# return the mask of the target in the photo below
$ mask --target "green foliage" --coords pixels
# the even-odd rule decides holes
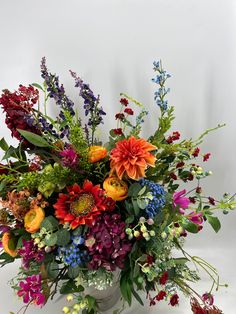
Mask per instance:
[[[221,226],[220,220],[218,218],[211,215],[205,215],[206,218],[209,223],[212,227],[216,233],[220,230]]]
[[[45,217],[41,224],[41,228],[44,228],[48,231],[55,231],[53,230],[58,229],[59,225],[57,219],[56,219],[52,216],[48,216],[46,217]]]
[[[29,142],[34,145],[38,147],[50,147],[51,145],[41,136],[31,132],[24,130],[17,129],[18,132]]]
[[[73,281],[75,280],[69,279],[68,281],[64,282],[60,289],[60,293],[64,295],[66,295],[72,293],[78,293],[84,291],[84,288],[81,286],[76,286],[75,282]]]
[[[66,229],[61,229],[56,232],[57,238],[57,245],[62,246],[64,246],[68,244],[70,240],[70,232]]]

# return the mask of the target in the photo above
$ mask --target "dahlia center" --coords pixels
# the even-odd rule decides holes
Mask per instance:
[[[85,215],[91,211],[94,206],[94,199],[91,193],[81,193],[83,194],[79,195],[77,199],[70,204],[70,211],[75,217],[83,215]]]

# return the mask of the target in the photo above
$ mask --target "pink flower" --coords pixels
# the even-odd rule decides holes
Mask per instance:
[[[76,167],[78,163],[78,154],[71,148],[67,148],[69,149],[64,149],[64,150],[60,152],[60,156],[64,158],[62,158],[62,163],[65,167],[72,168]]]
[[[199,225],[202,224],[203,220],[203,214],[201,212],[197,213],[195,212],[191,212],[187,217],[190,221],[194,223]]]
[[[187,209],[189,205],[190,201],[189,198],[182,196],[186,194],[186,190],[184,188],[184,190],[177,192],[176,191],[173,195],[173,205],[176,209],[177,206],[179,206],[179,211],[182,215],[184,212],[183,208],[184,209]]]
[[[42,282],[41,284],[42,279],[41,274],[37,275],[33,275],[26,278],[25,281],[20,281],[19,285],[20,289],[18,290],[17,294],[19,297],[23,297],[23,302],[26,303],[32,302],[37,305],[41,306],[45,304],[45,297],[43,293],[41,292],[42,290]]]

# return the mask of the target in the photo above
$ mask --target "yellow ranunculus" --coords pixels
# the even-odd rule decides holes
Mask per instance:
[[[98,161],[99,161],[107,156],[107,151],[105,147],[101,146],[92,146],[89,148],[88,157],[90,163],[94,163]]]
[[[2,243],[4,251],[8,254],[13,257],[16,257],[17,255],[17,250],[15,248],[15,243],[14,239],[11,234],[10,232],[5,232],[2,237]]]
[[[108,196],[112,198],[115,201],[119,201],[123,200],[127,197],[128,193],[128,187],[127,183],[119,179],[115,176],[111,176],[111,177],[106,178],[104,182],[103,183],[103,188]]]
[[[40,229],[40,226],[45,217],[45,215],[44,211],[41,207],[35,206],[29,210],[26,214],[24,218],[24,224],[26,231],[30,233],[34,233]]]

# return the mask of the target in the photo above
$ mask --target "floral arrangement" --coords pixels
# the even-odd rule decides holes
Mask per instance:
[[[1,207],[0,211],[1,267],[20,258],[21,264],[18,274],[11,282],[12,287],[25,304],[19,312],[25,313],[30,304],[42,306],[57,293],[67,296],[68,303],[61,311],[67,313],[99,314],[99,305],[95,297],[86,292],[87,287],[93,287],[99,290],[108,289],[113,283],[113,275],[118,273],[122,301],[130,306],[133,298],[143,305],[140,293],[144,291],[151,307],[164,300],[172,307],[179,305],[179,290],[190,298],[192,312],[196,314],[224,313],[214,305],[213,291],[221,286],[216,269],[201,258],[188,254],[184,248],[184,241],[188,234],[201,232],[205,223],[209,223],[217,233],[220,228],[220,222],[214,213],[219,208],[226,214],[236,206],[235,197],[225,194],[218,200],[204,193],[201,182],[213,173],[199,165],[209,159],[210,153],[201,153],[199,146],[205,135],[223,125],[207,130],[196,139],[181,139],[178,131],[170,131],[175,109],[168,104],[166,82],[170,76],[163,68],[160,61],[154,63],[155,76],[152,81],[158,86],[154,98],[160,110],[156,131],[147,139],[142,138],[141,133],[144,121],[148,113],[144,106],[126,94],[121,94],[120,111],[114,116],[118,126],[111,130],[106,144],[101,143],[97,132],[106,114],[100,104],[100,97],[95,95],[87,84],[75,73],[70,71],[82,100],[86,123],[82,122],[80,110],[66,94],[57,75],[49,73],[44,57],[41,64],[41,73],[44,83],[40,85],[35,83],[28,86],[20,85],[17,91],[3,90],[0,100],[0,104],[6,116],[5,121],[13,137],[20,141],[17,147],[9,146],[3,137],[0,141],[0,146],[4,154],[0,168],[0,187]],[[212,280],[211,290],[198,294],[191,285],[199,279],[199,269],[206,271]],[[47,116],[47,102],[54,100],[59,112],[56,118]],[[186,187],[191,180],[191,189]],[[113,313],[122,312],[121,308]]]

